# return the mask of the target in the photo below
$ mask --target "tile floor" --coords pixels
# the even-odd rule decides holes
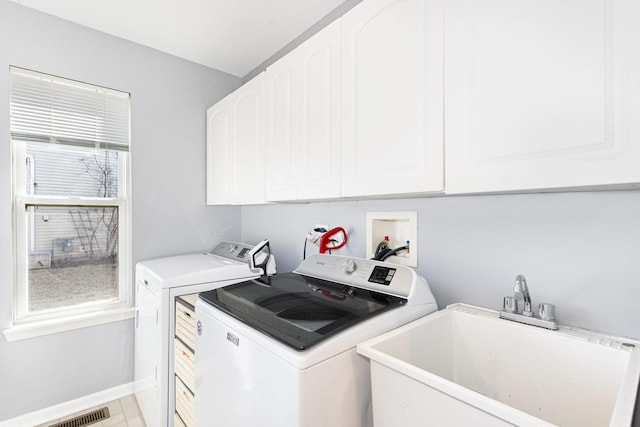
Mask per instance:
[[[146,427],[146,426],[134,395],[130,395],[123,398],[100,405],[72,415],[42,424],[35,427],[48,427],[55,424],[95,410],[107,405],[110,415],[108,419],[90,425],[90,427]]]

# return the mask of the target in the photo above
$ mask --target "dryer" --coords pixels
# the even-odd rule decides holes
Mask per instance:
[[[306,259],[294,272],[279,274],[267,280],[253,279],[202,293],[196,303],[197,330],[196,345],[198,356],[195,365],[195,422],[198,427],[222,426],[353,427],[372,425],[369,362],[355,351],[357,344],[437,310],[436,302],[425,279],[419,276],[410,267],[377,261],[328,255],[314,254]]]
[[[268,248],[268,240],[255,245],[223,241],[209,252],[168,257],[139,262],[136,266],[136,305],[134,359],[134,392],[147,426],[152,427],[170,427],[174,425],[176,379],[175,378],[174,341],[176,334],[176,298],[195,294],[260,276],[264,270],[252,268],[249,264],[251,258],[263,261],[264,268],[270,274],[275,273],[275,261]]]

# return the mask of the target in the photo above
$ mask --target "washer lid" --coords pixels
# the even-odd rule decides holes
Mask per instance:
[[[402,298],[374,291],[347,286],[295,273],[285,273],[273,276],[268,284],[256,279],[201,293],[200,298],[219,309],[267,335],[297,350],[305,350],[335,334],[369,318],[405,304],[407,300]]]

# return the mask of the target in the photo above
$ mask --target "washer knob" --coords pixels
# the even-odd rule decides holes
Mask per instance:
[[[347,274],[351,274],[352,273],[356,270],[357,266],[357,265],[353,259],[347,259],[343,264],[343,269]]]

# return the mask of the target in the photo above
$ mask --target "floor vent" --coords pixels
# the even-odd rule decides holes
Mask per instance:
[[[107,407],[102,408],[80,416],[49,426],[50,427],[81,427],[88,426],[106,419],[110,417],[109,411]]]

